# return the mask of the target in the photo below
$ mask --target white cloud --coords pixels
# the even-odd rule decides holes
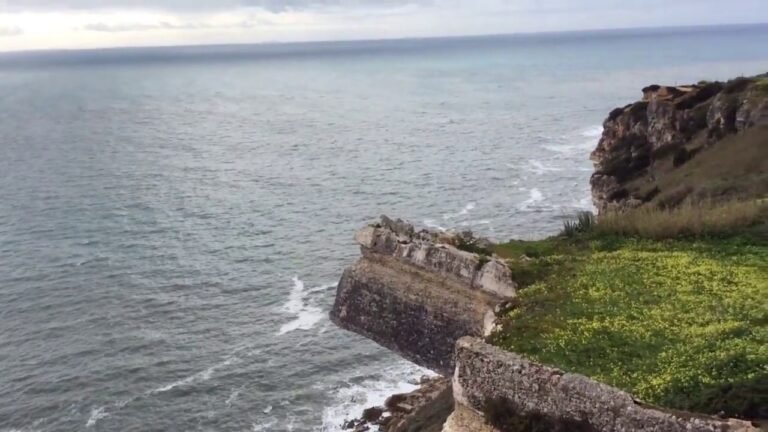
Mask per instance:
[[[0,0],[0,35],[6,36],[0,44],[0,51],[45,48],[83,48],[107,46],[197,44],[399,37],[478,34],[675,25],[704,25],[725,23],[768,22],[768,2],[761,0],[648,0],[641,1],[619,0],[449,0]]]
[[[0,27],[0,37],[6,37],[17,36],[23,34],[23,30],[21,28],[17,27]]]

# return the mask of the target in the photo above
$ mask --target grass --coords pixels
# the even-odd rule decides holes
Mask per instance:
[[[764,94],[768,93],[768,77],[761,77],[756,79],[755,84],[755,89],[760,93]]]
[[[648,197],[648,205],[656,207],[664,207],[673,206],[687,198],[696,200],[709,199],[742,199],[768,196],[768,135],[768,127],[754,127],[740,134],[728,136],[713,145],[708,144],[706,133],[701,133],[686,145],[686,153],[691,156],[681,164],[679,159],[676,167],[674,152],[655,160],[652,170],[634,179],[626,184],[627,193],[634,197]]]
[[[492,343],[544,363],[587,376],[628,391],[643,400],[670,408],[750,418],[768,418],[768,243],[751,236],[736,235],[725,238],[708,238],[658,241],[594,232],[570,238],[561,236],[534,242],[517,241],[495,246],[493,251],[508,260],[513,273],[528,275],[515,307],[503,318],[501,330],[491,336]]]
[[[660,240],[673,238],[729,235],[742,232],[752,227],[768,224],[768,201],[732,201],[722,202],[707,200],[698,202],[686,201],[680,205],[667,209],[661,209],[644,206],[634,210],[622,213],[609,213],[601,216],[599,222],[587,227],[600,234],[630,236]],[[563,230],[567,234],[573,230],[567,224]]]

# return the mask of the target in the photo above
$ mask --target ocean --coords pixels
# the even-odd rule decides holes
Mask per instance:
[[[593,169],[588,155],[601,135],[601,125],[610,110],[639,99],[641,88],[652,83],[680,84],[768,72],[768,25],[411,40],[16,53],[0,56],[0,431],[339,431],[342,422],[397,391],[412,390],[414,380],[427,373],[360,337],[335,328],[327,318],[340,274],[360,254],[351,237],[357,229],[384,213],[435,229],[468,229],[497,240],[538,237],[557,232],[565,216],[591,208],[588,180]]]

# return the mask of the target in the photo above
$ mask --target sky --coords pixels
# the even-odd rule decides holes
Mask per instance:
[[[768,22],[768,0],[0,0],[0,51],[44,49],[72,49],[129,46],[152,46],[394,38],[468,35],[620,28],[731,24]]]

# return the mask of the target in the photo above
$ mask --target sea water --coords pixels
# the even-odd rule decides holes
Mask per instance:
[[[474,231],[497,240],[537,237],[557,232],[565,216],[591,208],[588,180],[593,169],[588,156],[602,132],[601,123],[611,109],[639,99],[641,88],[652,83],[681,84],[768,72],[768,26],[748,26],[415,40],[20,53],[0,55],[0,431],[338,431],[343,421],[394,392],[410,390],[424,371],[358,336],[337,329],[327,318],[340,272],[360,254],[352,239],[355,230],[382,214],[408,219],[421,227]]]

